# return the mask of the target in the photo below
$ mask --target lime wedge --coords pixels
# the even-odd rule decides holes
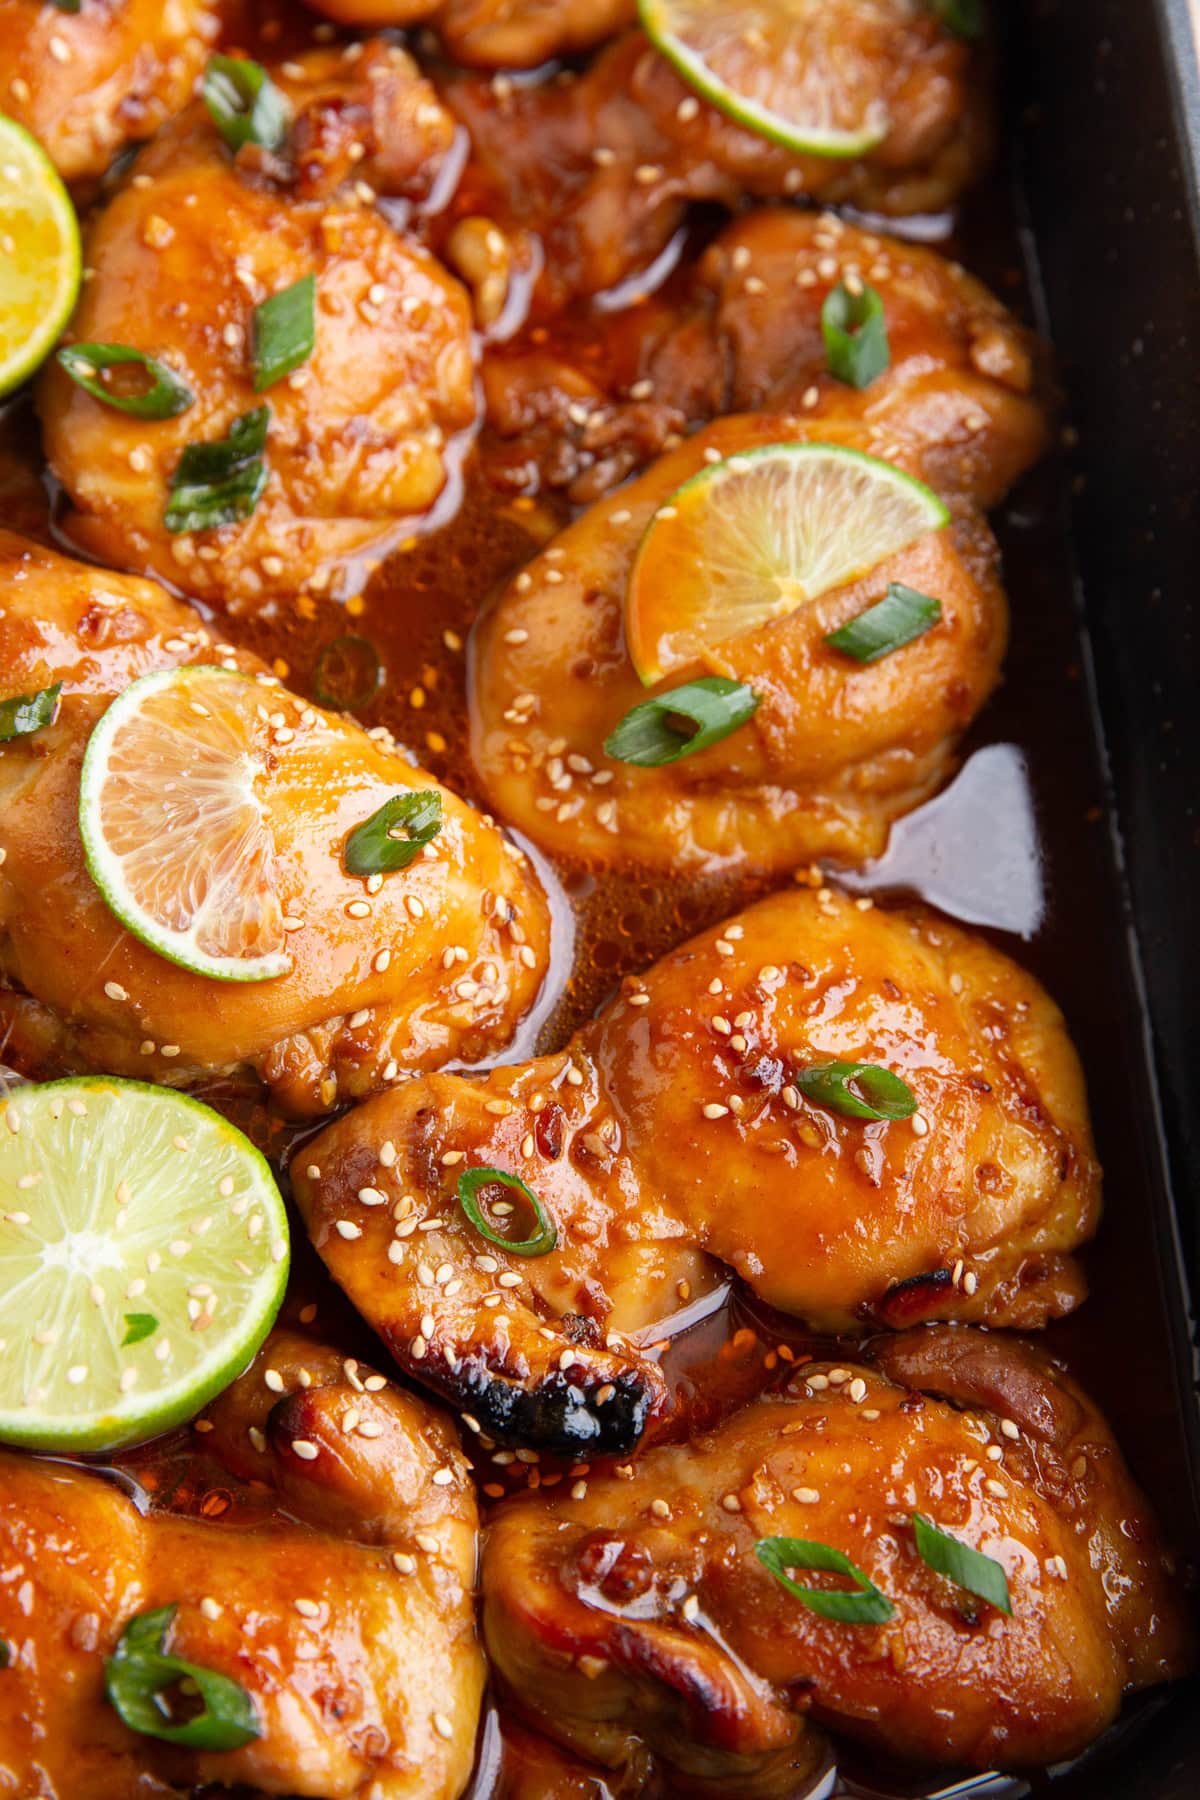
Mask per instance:
[[[897,25],[913,17],[913,0],[638,0],[642,28],[690,86],[743,126],[797,153],[849,158],[863,155],[885,137],[890,123],[880,92],[880,67],[894,57],[893,36]]]
[[[647,686],[727,640],[781,618],[820,595],[862,577],[883,560],[949,520],[948,510],[933,491],[892,465],[864,453],[824,442],[772,444],[744,451],[702,470],[676,491],[652,519],[638,548],[625,597],[625,628],[631,659]]]
[[[0,113],[0,396],[10,392],[34,372],[50,352],[72,313],[79,289],[81,272],[80,236],[75,210],[55,167],[35,139],[7,115]]]
[[[245,1137],[212,1109],[168,1089],[97,1076],[20,1088],[0,1100],[0,1440],[38,1449],[108,1450],[156,1435],[194,1415],[244,1368],[266,1335],[283,1297],[290,1258],[285,1208],[265,1160]]]
[[[150,673],[133,683],[112,703],[91,734],[82,766],[79,821],[89,871],[109,907],[130,931],[159,954],[199,974],[230,981],[256,981],[279,976],[289,970],[272,828],[257,786],[265,775],[266,717],[261,686],[250,677],[204,664]]]

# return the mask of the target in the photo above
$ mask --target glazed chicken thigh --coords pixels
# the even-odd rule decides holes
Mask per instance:
[[[635,21],[637,0],[444,0],[438,11],[437,28],[450,52],[459,62],[498,68],[532,68],[555,57],[578,54]]]
[[[300,1335],[280,1331],[198,1427],[183,1505],[142,1512],[121,1488],[83,1466],[1,1455],[0,1632],[9,1652],[0,1722],[0,1780],[6,1793],[70,1800],[126,1800],[134,1794],[187,1795],[206,1782],[316,1800],[457,1800],[469,1777],[485,1671],[473,1620],[477,1509],[466,1465],[445,1422],[418,1399]],[[168,1652],[239,1683],[254,1708],[258,1735],[239,1749],[179,1749],[127,1728],[105,1696],[105,1662],[133,1617],[170,1607]]]
[[[715,202],[735,208],[744,198],[812,198],[890,215],[939,210],[951,203],[979,166],[989,139],[986,108],[972,84],[970,50],[926,10],[884,3],[859,9],[850,43],[840,41],[849,26],[842,10],[830,25],[817,20],[808,26],[813,53],[856,68],[864,111],[882,110],[892,123],[881,144],[858,159],[799,155],[739,125],[695,94],[639,30],[628,32],[603,49],[581,73],[549,71],[543,79],[516,85],[484,78],[451,78],[440,84],[443,98],[470,133],[472,152],[456,204],[492,219],[506,233],[535,233],[544,259],[538,293],[542,307],[556,307],[572,296],[602,293],[649,266],[669,243],[693,201]],[[833,46],[816,41],[830,29],[838,36]]]
[[[731,866],[784,870],[823,856],[861,862],[882,852],[891,822],[930,796],[950,774],[956,742],[996,685],[1007,640],[1007,613],[994,542],[983,519],[968,510],[876,564],[869,572],[804,602],[785,616],[738,633],[645,688],[627,652],[622,605],[636,551],[651,520],[707,462],[778,442],[828,443],[878,454],[909,473],[921,470],[921,460],[895,443],[895,426],[768,414],[727,417],[700,431],[630,484],[595,504],[513,579],[481,623],[473,650],[470,691],[473,759],[496,809],[542,846],[605,864],[634,862],[678,871]],[[695,679],[715,676],[747,685],[759,701],[752,718],[717,744],[655,768],[622,761],[610,750],[609,737],[637,704]],[[938,600],[941,619],[913,642],[866,665],[851,661],[826,639],[879,600],[895,582]]]
[[[549,922],[545,898],[520,851],[451,792],[439,789],[444,828],[409,868],[384,878],[375,892],[343,867],[341,848],[347,833],[396,793],[437,786],[406,758],[343,717],[307,705],[281,687],[256,660],[218,641],[193,612],[149,582],[95,570],[0,532],[0,690],[6,698],[63,682],[58,718],[40,731],[0,745],[0,1047],[23,1044],[29,1061],[55,1071],[89,1069],[178,1083],[221,1071],[253,1070],[289,1112],[319,1113],[412,1069],[480,1055],[506,1044],[536,995],[547,963]],[[157,955],[120,925],[88,875],[78,823],[80,763],[90,732],[110,701],[141,674],[190,663],[217,663],[263,683],[260,755],[264,800],[269,807],[283,913],[298,922],[288,934],[291,971],[260,983],[219,983]]]
[[[751,209],[724,227],[695,263],[681,268],[660,291],[608,317],[600,338],[590,309],[578,309],[556,323],[549,349],[529,336],[487,348],[482,369],[488,409],[484,446],[491,478],[527,487],[532,465],[542,486],[564,488],[576,504],[596,499],[673,442],[675,435],[724,413],[759,410],[795,411],[821,419],[860,420],[919,451],[923,473],[940,491],[991,508],[1047,448],[1052,407],[1033,338],[983,285],[945,256],[825,214],[779,206]],[[889,364],[862,390],[832,376],[820,320],[829,293],[842,283],[873,288],[883,308]]]
[[[694,1445],[655,1448],[631,1468],[592,1477],[571,1493],[507,1504],[490,1528],[483,1570],[486,1642],[507,1693],[542,1731],[619,1770],[642,1740],[672,1769],[671,1793],[789,1797],[825,1758],[820,1726],[863,1739],[908,1762],[1012,1767],[1055,1762],[1078,1751],[1114,1719],[1123,1693],[1176,1675],[1189,1665],[1188,1628],[1151,1518],[1095,1405],[1039,1351],[967,1329],[944,1326],[895,1338],[868,1363],[811,1363]],[[849,1592],[844,1579],[812,1574],[801,1559],[811,1543],[838,1550],[884,1598],[883,1618],[865,1622],[823,1617],[798,1598],[755,1556],[756,1542],[784,1539],[782,1562],[802,1589]],[[1004,1572],[1011,1614],[926,1561],[917,1545],[917,1515]]]
[[[831,892],[792,889],[680,947],[624,991],[561,1052],[475,1080],[444,1074],[409,1083],[337,1120],[298,1154],[291,1173],[311,1238],[337,1280],[407,1371],[470,1412],[487,1431],[519,1441],[602,1453],[627,1451],[665,1401],[663,1379],[636,1343],[717,1277],[716,1258],[776,1308],[830,1331],[942,1318],[1035,1327],[1079,1302],[1083,1281],[1070,1253],[1096,1226],[1099,1184],[1079,1066],[1059,1012],[1037,983],[983,941],[924,912],[883,912]],[[851,1117],[811,1089],[806,1073],[834,1062],[883,1067],[906,1083],[917,1110],[903,1119]],[[527,1240],[529,1202],[477,1178],[501,1205],[485,1239],[456,1200],[457,1183],[472,1168],[517,1176],[536,1197],[556,1241],[535,1254],[506,1252],[503,1238]]]
[[[426,196],[455,133],[453,123],[402,49],[377,43],[314,53],[274,74],[291,114],[287,144],[276,154],[251,144],[232,155],[200,101],[161,134],[89,230],[85,257],[94,271],[72,323],[72,340],[131,346],[168,364],[192,392],[193,403],[175,417],[147,421],[115,411],[50,364],[38,390],[47,452],[73,503],[72,534],[103,561],[158,576],[234,611],[337,586],[348,559],[394,545],[454,480],[477,409],[469,302],[465,290],[425,248],[390,225],[374,204],[377,192],[412,201]],[[167,522],[172,482],[186,446],[224,442],[235,423],[265,405],[270,410],[265,448],[266,486],[249,516],[205,529]],[[313,351],[306,361],[261,391],[256,385],[254,309],[308,276],[315,278]],[[359,560],[353,572],[360,584],[370,570]]]
[[[0,107],[39,139],[68,181],[101,175],[114,155],[128,141],[146,139],[191,97],[193,84],[217,38],[221,17],[220,0],[84,0],[70,8],[37,0],[0,0]]]

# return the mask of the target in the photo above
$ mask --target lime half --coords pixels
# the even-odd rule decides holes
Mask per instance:
[[[781,443],[748,449],[702,470],[677,490],[651,520],[636,554],[626,594],[625,626],[630,655],[641,679],[648,685],[731,638],[781,618],[824,593],[861,578],[883,560],[949,520],[948,510],[933,491],[888,462],[832,443]]]
[[[138,679],[115,700],[92,731],[82,766],[79,821],[89,872],[110,908],[130,931],[158,953],[196,973],[223,980],[256,981],[283,975],[290,967],[269,816],[259,789],[265,780],[269,730],[262,687],[252,678],[204,664],[155,672]]]
[[[797,153],[849,158],[862,155],[883,140],[889,126],[888,110],[880,92],[880,71],[894,63],[894,31],[914,15],[913,0],[638,0],[642,28],[690,86],[745,127]]]
[[[0,397],[13,389],[33,373],[50,352],[72,313],[79,289],[81,270],[80,236],[75,210],[55,166],[35,139],[7,115],[0,113]]]
[[[282,1200],[263,1156],[214,1110],[167,1089],[102,1076],[24,1087],[0,1098],[0,1440],[38,1449],[108,1450],[156,1435],[191,1417],[240,1373],[262,1342],[282,1301],[289,1265],[288,1225]]]

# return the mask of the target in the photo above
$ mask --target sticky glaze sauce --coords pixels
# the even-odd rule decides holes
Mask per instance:
[[[992,522],[1001,543],[1014,627],[1005,685],[963,746],[963,773],[953,787],[896,828],[888,855],[875,867],[845,877],[856,892],[922,897],[986,931],[1047,981],[1066,1011],[1086,1066],[1110,1202],[1099,1240],[1086,1254],[1094,1295],[1081,1313],[1048,1329],[1047,1342],[1095,1392],[1170,1533],[1180,1539],[1188,1529],[1173,1472],[1183,1452],[1171,1395],[1158,1375],[1169,1359],[1163,1318],[1149,1314],[1129,1333],[1127,1296],[1155,1284],[1155,1246],[1145,1227],[1145,1168],[1129,1100],[1143,1091],[1135,1018],[1101,777],[1088,708],[1084,655],[1071,605],[1072,569],[1063,516],[1065,469],[1053,460],[1032,474]],[[263,657],[298,692],[311,696],[322,653],[348,632],[370,640],[383,666],[379,693],[358,715],[365,726],[386,725],[426,769],[478,802],[468,751],[463,677],[471,630],[491,596],[570,516],[563,500],[502,491],[469,459],[444,525],[416,531],[343,603],[317,598],[274,616],[230,622],[222,630]],[[561,919],[551,968],[537,1013],[502,1061],[559,1046],[627,974],[760,895],[768,884],[734,877],[683,884],[652,873],[612,873],[538,859]],[[662,1362],[677,1396],[671,1438],[711,1426],[811,1356],[852,1354],[769,1312],[730,1282],[701,1311],[662,1328]],[[797,1800],[915,1800],[928,1796],[1012,1800],[1047,1790],[1085,1792],[1116,1741],[1146,1726],[1163,1702],[1153,1693],[1132,1704],[1119,1724],[1067,1772],[917,1776],[873,1765],[854,1747],[838,1746],[837,1759]],[[469,1800],[619,1800],[670,1795],[660,1773],[633,1781],[584,1767],[504,1716],[494,1701],[486,1708]],[[98,1466],[140,1505],[245,1524],[264,1510],[264,1495],[240,1488],[182,1432]],[[1030,312],[1030,272],[1020,257],[1009,196],[999,187],[973,199],[954,240],[946,220],[909,221],[908,233],[959,255],[1019,311]],[[7,522],[31,536],[62,541],[28,403],[0,407],[0,507]],[[387,1355],[337,1292],[300,1233],[284,1319],[316,1307],[312,1330],[385,1369]],[[286,1165],[307,1136],[273,1115],[253,1090],[214,1082],[199,1090],[265,1148],[286,1187]],[[620,307],[677,278],[683,244],[674,242],[651,273],[570,326],[577,344],[585,329],[597,359],[618,356],[629,316]],[[537,1458],[498,1463],[472,1445],[485,1513],[514,1491],[557,1486],[572,1470]],[[282,53],[275,7],[259,25]]]

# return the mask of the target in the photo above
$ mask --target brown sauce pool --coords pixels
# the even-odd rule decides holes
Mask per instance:
[[[1052,458],[994,516],[1014,617],[1005,685],[963,747],[963,770],[953,787],[897,828],[886,859],[846,879],[858,892],[917,894],[990,933],[1046,981],[1064,1008],[1087,1068],[1100,1153],[1107,1169],[1108,1209],[1098,1242],[1085,1254],[1094,1293],[1080,1314],[1049,1329],[1049,1344],[1095,1392],[1171,1537],[1183,1543],[1189,1529],[1177,1475],[1182,1456],[1177,1400],[1161,1373],[1171,1362],[1159,1311],[1129,1304],[1157,1281],[1143,1134],[1151,1128],[1129,1099],[1142,1091],[1137,998],[1130,978],[1103,781],[1089,707],[1085,646],[1073,611],[1071,555],[1063,521],[1067,470]],[[369,576],[362,593],[344,602],[314,598],[275,618],[230,620],[226,634],[262,655],[297,692],[314,696],[322,654],[348,634],[370,641],[382,667],[378,693],[356,714],[366,726],[384,725],[434,774],[473,800],[463,679],[471,629],[490,596],[569,516],[561,500],[499,492],[469,457],[458,508],[441,528],[416,534]],[[561,913],[555,959],[539,1011],[503,1060],[558,1046],[619,982],[682,940],[758,896],[762,882],[686,882],[628,871],[615,875],[537,859]],[[672,1434],[710,1424],[809,1356],[829,1353],[829,1346],[749,1300],[731,1284],[678,1320],[662,1354],[680,1403]],[[1163,1702],[1150,1694],[1072,1769],[1025,1775],[914,1776],[872,1766],[845,1750],[803,1799],[896,1800],[957,1796],[1010,1800],[1040,1792],[1088,1794],[1114,1740],[1146,1726]],[[572,1762],[490,1706],[485,1716],[470,1800],[613,1800],[670,1793],[653,1774],[645,1789]],[[263,1502],[206,1461],[186,1432],[121,1456],[108,1473],[143,1507],[161,1506],[206,1517],[247,1517]],[[1031,315],[1035,273],[1023,261],[1009,194],[999,186],[974,198],[946,252],[959,255],[1019,312]],[[57,536],[31,409],[23,401],[0,408],[0,511],[9,524],[39,538]],[[336,1291],[300,1234],[285,1315],[387,1369],[388,1357]],[[258,1140],[282,1175],[304,1135],[269,1113],[256,1093],[213,1084],[199,1092]],[[568,1470],[518,1458],[498,1465],[474,1451],[485,1508],[519,1488],[557,1485]],[[622,330],[622,314],[593,309],[586,322],[598,355]],[[946,221],[914,221],[913,235],[944,236]]]

